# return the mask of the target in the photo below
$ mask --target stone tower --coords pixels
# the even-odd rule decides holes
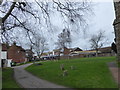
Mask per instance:
[[[115,12],[116,19],[115,19],[113,24],[114,26],[115,35],[116,39],[117,51],[117,55],[119,63],[120,61],[120,0],[114,0],[114,4]]]

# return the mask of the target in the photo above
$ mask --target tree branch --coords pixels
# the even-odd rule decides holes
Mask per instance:
[[[4,23],[9,16],[13,10],[15,6],[16,2],[13,2],[13,3],[10,8],[8,12],[6,14],[2,19],[2,23],[4,24]]]

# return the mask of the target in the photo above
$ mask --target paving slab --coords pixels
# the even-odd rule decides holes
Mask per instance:
[[[109,69],[111,72],[116,82],[117,83],[119,88],[120,88],[120,70],[116,64],[116,62],[110,62],[108,63]]]

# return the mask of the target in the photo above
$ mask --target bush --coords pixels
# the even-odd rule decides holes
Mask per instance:
[[[11,65],[12,66],[16,66],[16,62],[12,62]]]

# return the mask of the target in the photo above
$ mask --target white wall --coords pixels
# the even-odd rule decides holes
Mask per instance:
[[[52,54],[55,55],[55,52],[53,50]]]
[[[7,52],[6,51],[2,51],[1,54],[1,59],[7,59]]]
[[[11,63],[12,59],[8,59],[7,62],[7,67],[11,67]]]
[[[11,63],[10,65],[11,61],[12,60],[7,60],[7,51],[2,51],[2,45],[0,43],[0,68],[1,66],[1,61],[2,59],[6,59],[6,67],[11,67]]]

